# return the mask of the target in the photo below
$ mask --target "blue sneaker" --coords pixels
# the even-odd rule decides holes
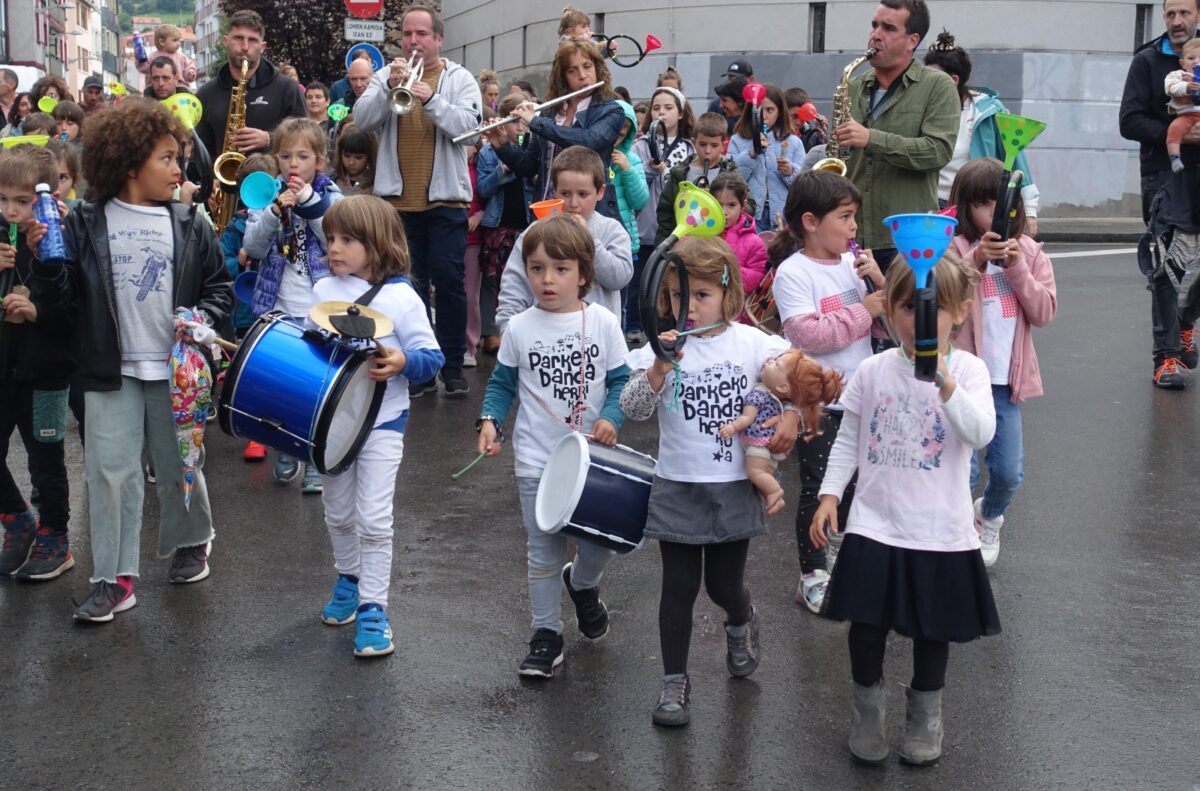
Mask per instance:
[[[297,459],[281,454],[277,460],[274,467],[274,478],[281,483],[288,483],[294,479],[300,472],[300,465]]]
[[[361,606],[357,612],[357,628],[354,655],[360,657],[368,657],[383,656],[393,653],[394,647],[390,625],[385,611],[378,604],[370,603]]]
[[[10,513],[0,514],[0,523],[3,529],[3,546],[0,552],[0,576],[10,576],[16,573],[27,561],[32,551],[38,522],[32,510],[27,509],[19,513]]]
[[[306,463],[304,466],[304,472],[302,482],[302,494],[306,495],[323,493],[323,486],[321,477],[315,466]]]
[[[324,624],[339,626],[354,622],[359,602],[358,585],[356,581],[352,581],[344,575],[339,575],[335,584],[330,601],[324,606],[321,619]]]

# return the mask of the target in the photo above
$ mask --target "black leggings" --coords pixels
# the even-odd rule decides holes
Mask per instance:
[[[692,627],[693,607],[699,592],[702,578],[710,599],[726,611],[728,624],[736,626],[748,623],[752,614],[750,594],[744,583],[744,572],[748,551],[749,539],[739,541],[706,545],[694,545],[663,541],[659,542],[663,565],[662,587],[659,617],[660,637],[665,675],[686,673]]]
[[[864,686],[872,686],[882,678],[883,664],[888,630],[860,622],[853,622],[850,628],[848,637],[852,676],[855,683]],[[920,691],[935,691],[943,688],[948,660],[949,642],[913,639],[913,673],[911,688]]]
[[[819,505],[819,491],[823,482],[829,454],[840,428],[843,413],[839,409],[822,412],[820,423],[821,434],[801,439],[796,443],[801,479],[801,485],[795,527],[801,570],[804,575],[818,569],[825,569],[827,562],[826,547],[816,548],[810,536],[810,527]],[[844,531],[856,488],[857,477],[856,473],[846,488],[838,507],[839,531]]]

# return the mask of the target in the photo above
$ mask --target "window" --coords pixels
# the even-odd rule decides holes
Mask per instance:
[[[1134,41],[1134,51],[1138,49],[1147,41],[1149,33],[1152,29],[1154,8],[1153,4],[1138,3],[1135,8]]]
[[[809,22],[810,32],[810,53],[825,53],[826,3],[810,3],[810,18]]]

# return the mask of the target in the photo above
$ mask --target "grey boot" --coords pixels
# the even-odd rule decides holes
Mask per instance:
[[[739,678],[747,677],[755,671],[759,663],[761,654],[759,636],[760,620],[756,610],[752,609],[752,615],[749,623],[739,626],[724,625],[727,636],[727,669],[732,676]]]
[[[915,766],[931,765],[938,760],[942,752],[943,725],[941,712],[942,690],[925,692],[908,688],[907,693],[906,734],[900,754],[900,761]]]
[[[886,699],[882,679],[869,688],[853,683],[853,702],[852,719],[849,740],[849,749],[856,760],[869,764],[877,764],[883,762],[888,756],[889,751],[884,734],[884,727],[886,712]]]

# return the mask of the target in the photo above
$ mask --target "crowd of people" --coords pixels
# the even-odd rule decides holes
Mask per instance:
[[[230,62],[197,91],[203,114],[190,130],[163,103],[195,76],[168,28],[147,57],[148,94],[107,107],[91,83],[77,106],[57,77],[40,81],[28,99],[4,93],[14,132],[54,137],[45,147],[23,143],[0,154],[0,206],[10,227],[0,265],[13,279],[0,325],[0,460],[15,428],[24,440],[34,493],[28,500],[6,466],[0,475],[1,576],[49,581],[72,567],[63,433],[72,407],[83,439],[91,536],[91,591],[73,612],[78,621],[105,622],[135,605],[145,476],[153,474],[160,507],[158,551],[174,584],[208,578],[214,529],[204,475],[199,469],[186,504],[165,364],[177,336],[176,309],[184,307],[232,341],[274,315],[304,326],[312,305],[332,300],[367,304],[389,320],[368,375],[387,385],[376,420],[354,462],[336,475],[283,452],[274,461],[274,478],[322,498],[337,576],[319,618],[328,625],[355,624],[354,655],[375,658],[395,650],[388,615],[395,485],[412,398],[469,396],[467,370],[496,355],[474,426],[481,455],[502,453],[508,425],[526,536],[532,636],[519,675],[550,679],[564,660],[563,587],[585,639],[604,637],[610,620],[598,588],[615,553],[594,542],[541,532],[534,512],[538,486],[555,444],[570,432],[613,447],[625,421],[657,417],[660,437],[645,533],[661,550],[660,638],[664,673],[652,720],[667,727],[689,722],[692,609],[702,584],[726,614],[728,672],[749,677],[759,664],[761,619],[744,578],[750,543],[791,500],[774,473],[794,452],[802,475],[793,520],[799,550],[796,604],[850,625],[853,756],[869,763],[887,758],[883,656],[889,631],[911,638],[914,662],[902,761],[928,765],[942,753],[941,699],[950,645],[1000,631],[986,569],[997,561],[1004,515],[1022,480],[1021,404],[1043,392],[1031,332],[1055,317],[1053,266],[1035,239],[1037,189],[1027,180],[1008,239],[992,231],[1003,148],[988,120],[1003,107],[991,91],[970,87],[971,57],[944,33],[920,61],[914,54],[931,26],[925,0],[881,0],[870,26],[870,67],[849,82],[850,116],[832,123],[815,111],[803,87],[764,85],[758,107],[744,97],[751,64],[733,61],[709,111],[695,116],[676,70],[666,69],[648,100],[632,104],[612,81],[605,48],[594,43],[587,13],[565,8],[542,102],[573,96],[539,111],[532,86],[472,73],[442,56],[443,20],[433,7],[409,5],[400,20],[402,56],[381,68],[355,58],[341,82],[297,84],[295,69],[267,61],[264,24],[254,11],[232,13],[224,41]],[[882,219],[952,207],[958,219],[952,246],[937,264],[937,372],[932,383],[913,377],[916,285]],[[680,240],[671,250],[688,278],[686,305],[676,269],[655,297],[663,323],[647,326],[639,309],[642,270],[675,227],[675,202],[684,184],[709,191],[725,215],[723,235]],[[239,194],[212,188],[204,154],[238,153],[237,184],[262,171],[277,179],[277,198],[263,209],[239,203],[226,223],[215,209]],[[61,201],[67,263],[40,260],[38,248],[48,229],[32,213],[42,183]],[[747,297],[765,290],[773,297],[780,331],[769,334]],[[845,176],[814,167],[832,138],[849,165]],[[59,100],[48,122],[33,111],[40,93]],[[414,108],[394,113],[392,91],[409,89]],[[262,462],[268,449],[248,441],[244,461]],[[532,204],[555,201],[552,216],[534,219]],[[240,117],[230,124],[231,101],[244,87]],[[985,464],[987,485],[973,500]]]

